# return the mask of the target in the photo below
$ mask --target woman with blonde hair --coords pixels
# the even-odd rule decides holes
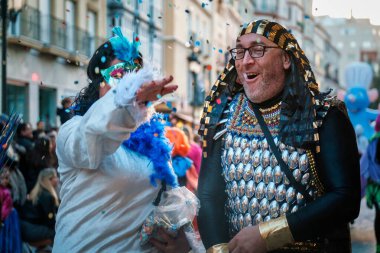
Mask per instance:
[[[28,242],[31,246],[42,247],[52,244],[55,233],[55,219],[59,203],[59,201],[56,189],[58,183],[58,179],[56,170],[52,168],[47,168],[40,171],[37,181],[21,210],[20,216],[21,218],[21,232],[23,241]]]
[[[48,191],[53,199],[56,206],[58,207],[59,203],[58,194],[57,196],[56,188],[58,183],[58,179],[56,170],[53,168],[47,168],[43,170],[42,170],[39,174],[37,182],[32,190],[29,195],[29,199],[33,201],[32,202],[35,206],[38,202],[39,198],[43,192],[44,190]]]

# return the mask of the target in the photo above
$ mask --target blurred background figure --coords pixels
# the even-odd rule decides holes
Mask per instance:
[[[58,179],[56,171],[54,168],[47,168],[40,171],[37,182],[34,186],[20,212],[21,226],[21,232],[23,241],[27,243],[30,248],[45,249],[48,251],[51,250],[55,234],[55,227],[56,215],[59,204],[59,200],[56,188],[58,184]]]
[[[45,129],[45,125],[44,121],[41,120],[37,122],[37,127],[33,132],[33,139],[36,140],[41,137],[47,136],[46,135]]]
[[[31,124],[29,123],[22,123],[18,125],[18,126],[15,139],[15,149],[19,157],[19,169],[23,175],[26,181],[27,176],[27,172],[29,167],[29,165],[27,161],[27,157],[30,153],[34,146],[33,136]]]
[[[368,138],[364,135],[364,131],[362,126],[359,124],[360,125],[356,125],[355,128],[356,139],[358,147],[359,155],[362,156],[365,152],[369,143],[369,142]]]
[[[350,119],[356,131],[359,129],[368,140],[374,134],[374,130],[371,124],[376,118],[380,111],[368,108],[371,102],[374,102],[378,97],[378,93],[377,88],[369,89],[373,79],[373,72],[372,68],[369,64],[362,62],[354,62],[347,66],[345,70],[345,84],[347,91],[338,91],[338,98],[345,102]],[[357,128],[358,124],[362,127]]]
[[[375,214],[374,227],[377,244],[376,247],[376,252],[380,252],[380,140],[379,142],[380,134],[380,114],[376,119],[375,129],[376,133],[371,139],[365,153],[362,156],[360,163],[362,183],[362,196],[366,195],[367,206],[372,209],[373,207],[375,210]]]
[[[61,125],[62,125],[67,121],[73,117],[73,111],[70,107],[72,103],[72,99],[69,97],[63,98],[61,102],[62,108],[57,108],[57,114],[60,118]]]
[[[58,159],[55,150],[56,150],[56,146],[57,130],[53,128],[47,133],[47,138],[49,139],[50,143],[50,163],[51,167],[56,168],[57,170],[58,166]]]
[[[58,163],[54,160],[55,156],[55,150],[52,150],[51,142],[48,137],[41,137],[36,140],[35,145],[28,155],[27,158],[28,170],[26,171],[25,178],[27,187],[27,191],[30,192],[36,183],[39,173],[44,169],[49,168],[53,168],[54,163]]]
[[[179,181],[180,186],[187,186],[187,181],[186,174],[189,169],[193,166],[193,162],[187,156],[190,149],[190,145],[186,136],[183,131],[176,127],[166,127],[166,131],[165,135],[173,146],[172,155],[172,164],[175,172],[178,178],[178,183]]]
[[[21,240],[19,226],[19,221],[16,209],[13,208],[13,203],[10,190],[4,185],[9,185],[9,173],[3,171],[0,175],[0,208],[1,219],[0,228],[0,252],[5,253],[21,253]]]
[[[199,144],[195,143],[194,140],[193,133],[190,127],[184,125],[183,130],[186,136],[189,141],[190,147],[187,157],[193,162],[193,166],[188,170],[186,174],[187,180],[187,188],[188,188],[195,193],[197,192],[198,185],[198,181],[200,169],[202,157],[202,150]]]
[[[194,141],[194,135],[190,127],[189,127],[185,125],[183,128],[183,131],[187,137],[190,145],[190,149],[187,155],[187,157],[191,159],[192,160],[196,170],[199,175],[202,156],[202,150],[199,144]]]
[[[23,179],[20,172],[18,171],[16,166],[18,158],[13,149],[12,142],[13,137],[20,122],[20,117],[18,114],[14,114],[9,117],[3,113],[0,117],[0,128],[1,132],[0,137],[0,220],[0,253],[22,253],[22,246],[19,221],[17,210],[14,207],[14,201],[11,196],[14,196],[18,204],[24,201],[26,193],[26,188],[22,192],[23,181],[17,181],[18,178]]]

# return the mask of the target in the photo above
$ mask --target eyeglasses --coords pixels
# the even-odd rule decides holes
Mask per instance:
[[[234,48],[230,50],[231,55],[234,60],[239,60],[244,58],[246,50],[247,51],[248,51],[250,56],[253,58],[262,58],[267,48],[278,48],[282,49],[280,47],[272,46],[259,45],[255,45],[248,48]]]

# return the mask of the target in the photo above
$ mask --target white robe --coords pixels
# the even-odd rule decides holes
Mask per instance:
[[[59,131],[57,141],[57,153],[59,164],[58,170],[62,184],[60,192],[61,202],[57,216],[56,229],[53,252],[57,253],[94,252],[156,252],[151,248],[142,249],[139,244],[139,231],[143,222],[153,208],[152,203],[156,197],[160,187],[154,187],[150,184],[149,177],[153,171],[153,166],[147,157],[129,150],[121,146],[122,141],[128,139],[131,133],[143,122],[145,110],[136,105],[134,95],[142,83],[150,79],[141,69],[138,73],[129,74],[123,84],[110,90],[106,95],[93,104],[84,116],[76,116],[64,124]]]

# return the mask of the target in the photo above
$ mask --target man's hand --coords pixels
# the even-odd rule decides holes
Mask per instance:
[[[229,252],[234,253],[263,253],[267,252],[266,247],[265,241],[262,238],[259,231],[259,226],[257,225],[255,226],[250,226],[246,227],[239,232],[229,243],[228,246]]]
[[[174,80],[172,76],[165,78],[161,80],[154,80],[150,82],[146,83],[143,84],[137,92],[136,94],[137,98],[137,102],[144,102],[153,101],[157,100],[163,96],[174,92],[178,87],[178,85],[169,84]]]
[[[163,239],[162,240],[158,240],[154,238],[150,238],[149,242],[161,252],[166,253],[187,253],[191,250],[183,229],[180,229],[178,233],[177,237],[173,238],[170,234],[166,233],[162,228],[158,232],[158,237]]]

